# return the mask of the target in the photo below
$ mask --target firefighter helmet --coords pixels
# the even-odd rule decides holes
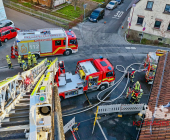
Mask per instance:
[[[27,58],[30,59],[30,57]]]
[[[35,55],[32,56],[35,57]]]
[[[9,55],[6,55],[6,58],[9,58]]]
[[[21,58],[20,54],[18,57],[19,58]]]
[[[30,50],[28,53],[29,54],[31,54]]]
[[[136,83],[136,84],[140,84],[138,80]]]
[[[23,61],[22,59],[22,63],[25,63],[24,59]]]

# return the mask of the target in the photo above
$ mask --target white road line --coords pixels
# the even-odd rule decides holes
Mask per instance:
[[[130,49],[130,47],[125,47],[126,49]]]
[[[136,47],[131,47],[131,49],[136,49]]]
[[[79,30],[79,28],[75,27],[74,27],[71,29]]]

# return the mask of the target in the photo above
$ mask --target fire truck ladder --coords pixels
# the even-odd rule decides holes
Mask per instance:
[[[35,85],[38,81],[47,68],[47,59],[42,60],[38,65],[31,69],[15,76],[7,79],[7,80],[0,83],[0,139],[6,139],[10,140],[11,139],[15,139],[19,140],[21,138],[25,138],[25,134],[29,129],[29,120],[30,100],[30,95]],[[24,81],[28,78],[32,79],[32,83],[26,86],[26,84]]]

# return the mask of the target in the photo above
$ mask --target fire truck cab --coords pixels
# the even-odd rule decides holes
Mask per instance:
[[[70,72],[65,72],[64,63],[65,62],[61,61],[59,63],[59,68],[56,75],[55,80],[57,82],[59,94],[61,100],[67,98],[68,98],[82,94],[85,92],[89,92],[95,90],[103,90],[110,86],[114,84],[115,78],[115,74],[113,65],[111,64],[107,58],[100,57],[100,59],[93,59],[93,58],[80,61],[77,62],[76,70],[74,75]]]

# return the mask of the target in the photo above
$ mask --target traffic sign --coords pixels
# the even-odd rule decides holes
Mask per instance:
[[[131,5],[134,7],[137,5],[135,4]]]
[[[83,6],[85,10],[87,5],[87,4],[84,4]]]
[[[144,26],[143,30],[144,32],[146,28]]]

